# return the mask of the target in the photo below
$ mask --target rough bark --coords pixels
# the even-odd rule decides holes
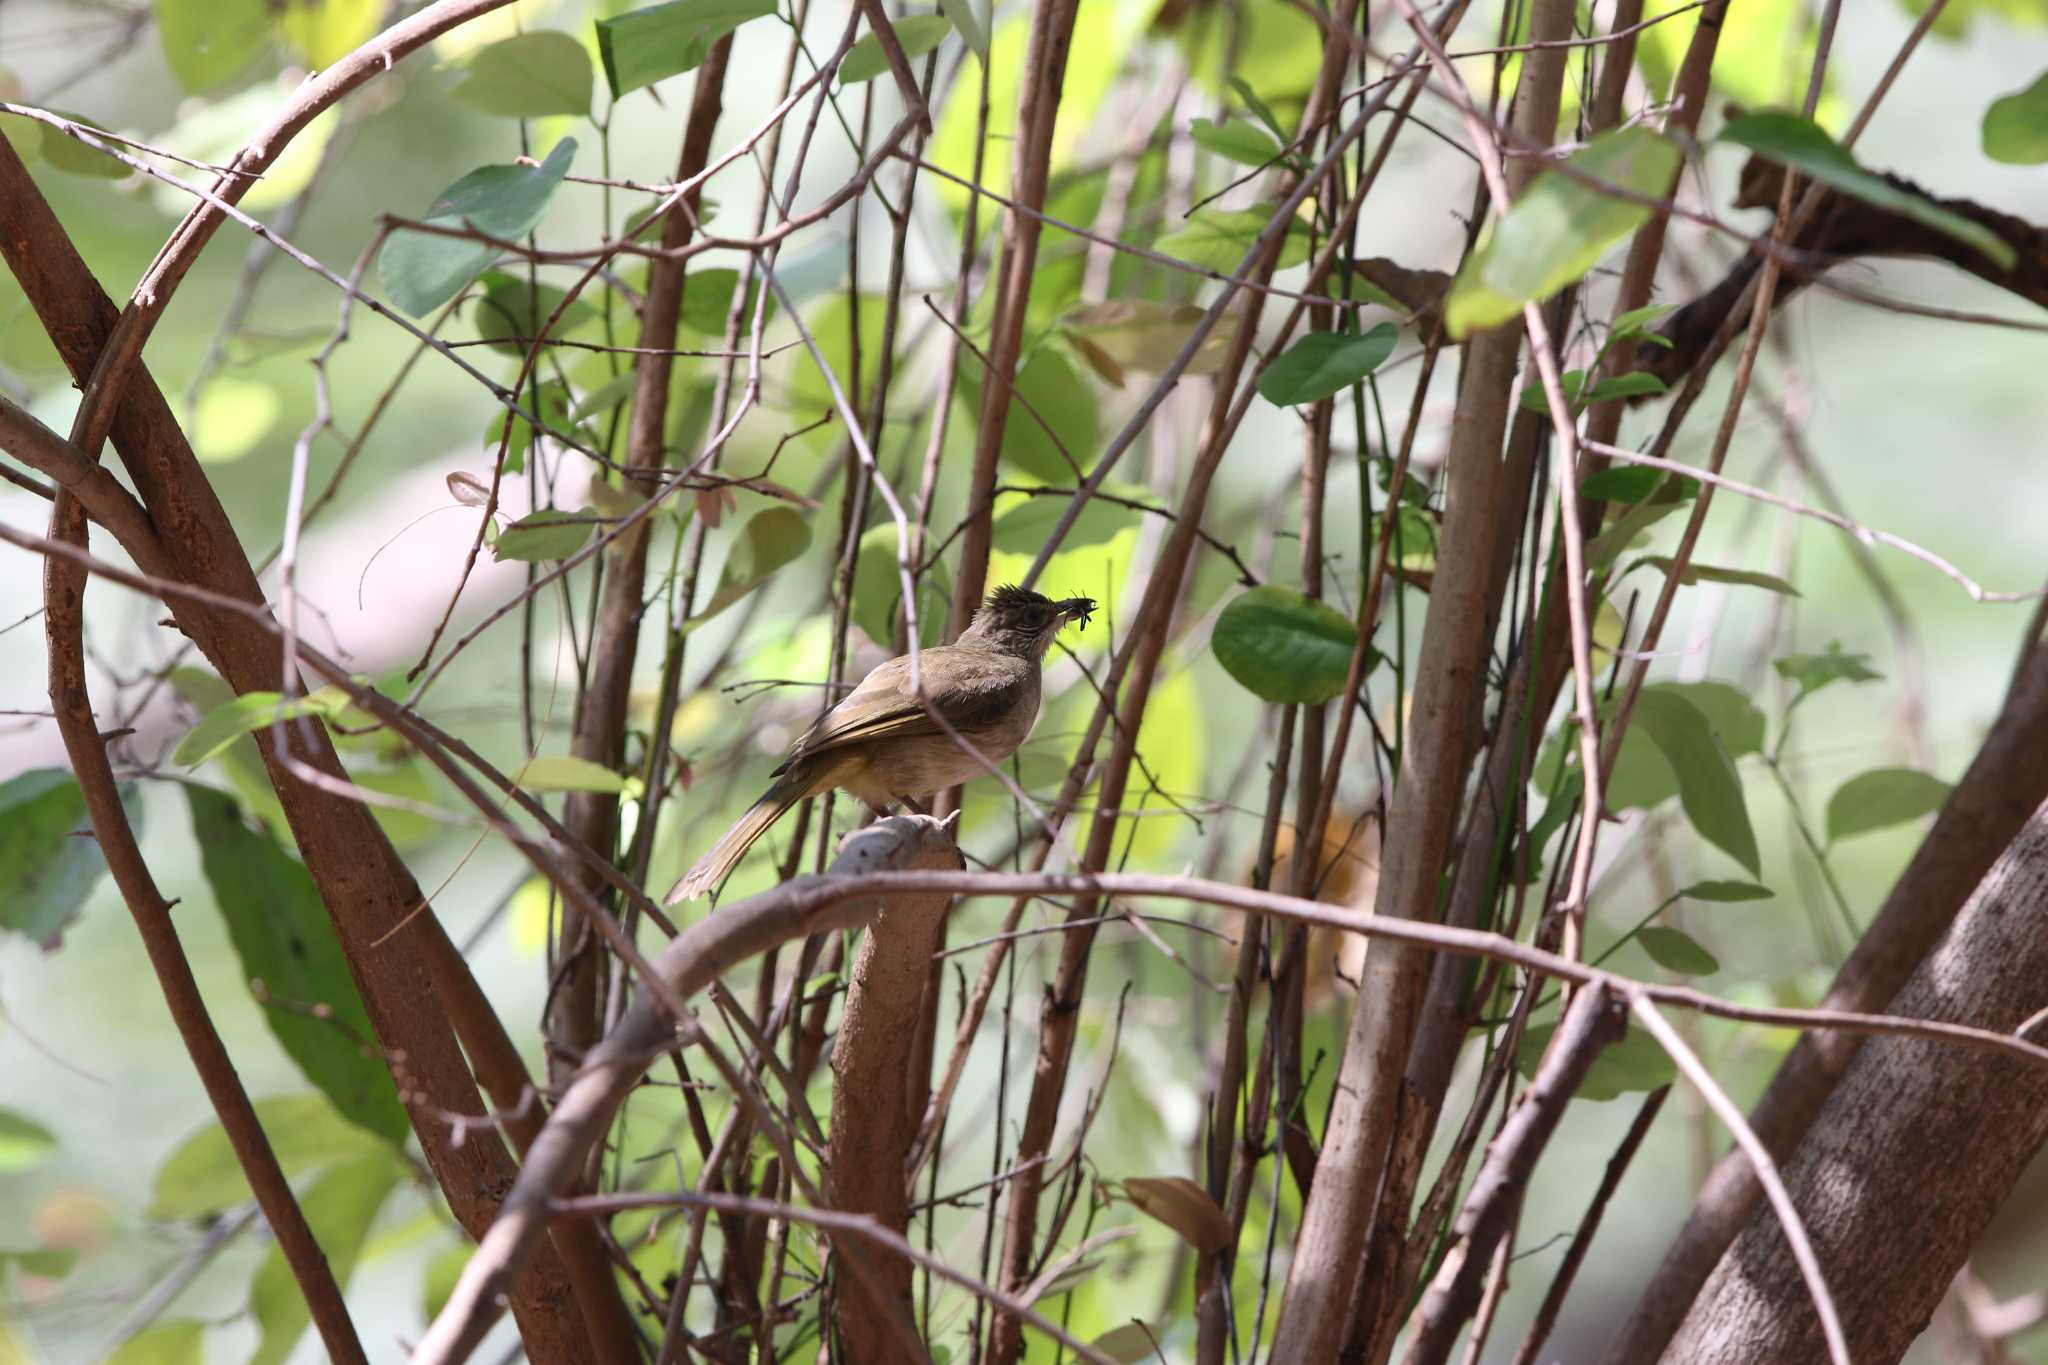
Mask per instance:
[[[1925,1327],[1972,1248],[2048,1134],[2048,1074],[1974,1049],[1964,1052],[1920,1040],[1887,1037],[1861,1049],[1786,1171],[1787,1184],[1807,1227],[1843,1320],[1852,1359],[1867,1365],[1898,1360]],[[1976,888],[1948,935],[1893,1002],[1893,1013],[2012,1031],[2039,1010],[2048,973],[2048,804],[2042,805]],[[1662,1358],[1675,1362],[1803,1363],[1821,1358],[1821,1338],[1813,1307],[1775,1218],[1759,1210],[1720,1262]]]

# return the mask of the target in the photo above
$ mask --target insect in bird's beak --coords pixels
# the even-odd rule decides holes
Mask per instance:
[[[1077,622],[1081,629],[1085,629],[1096,609],[1096,604],[1093,599],[1082,597],[1074,597],[1058,602],[1057,607],[1062,615]]]

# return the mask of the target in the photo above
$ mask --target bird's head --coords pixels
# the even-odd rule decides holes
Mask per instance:
[[[1057,601],[1025,588],[1009,585],[995,589],[962,636],[985,639],[1007,650],[1031,658],[1043,658],[1055,636],[1068,620],[1078,621],[1084,628],[1097,606],[1091,598],[1075,597]]]

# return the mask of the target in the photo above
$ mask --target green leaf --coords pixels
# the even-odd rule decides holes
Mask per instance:
[[[454,102],[487,114],[523,118],[590,114],[594,74],[588,52],[573,36],[557,31],[536,31],[512,36],[481,48],[469,58],[463,81],[448,92]]]
[[[1256,240],[1269,228],[1277,211],[1277,206],[1239,210],[1194,210],[1187,225],[1160,237],[1154,244],[1154,250],[1201,268],[1223,272],[1236,272]],[[1306,224],[1297,218],[1289,223],[1275,269],[1285,269],[1308,260],[1309,238]]]
[[[1133,1320],[1100,1335],[1088,1343],[1091,1350],[1123,1365],[1139,1365],[1160,1358],[1154,1336],[1143,1323]]]
[[[563,559],[577,552],[590,537],[597,524],[589,510],[572,512],[550,508],[532,512],[518,519],[498,533],[491,549],[497,561],[543,562]]]
[[[1248,82],[1234,75],[1229,78],[1229,85],[1246,107],[1272,134],[1277,141],[1284,144],[1289,140],[1289,135],[1271,107]]]
[[[1319,704],[1342,694],[1358,637],[1354,621],[1326,604],[1310,598],[1295,588],[1269,584],[1241,593],[1220,612],[1212,634],[1211,646],[1219,663],[1238,683],[1266,701],[1287,704]]]
[[[189,93],[207,93],[233,81],[268,47],[273,26],[266,0],[156,0],[154,11],[166,61],[176,79]]]
[[[992,531],[994,548],[1003,552],[1035,555],[1050,537],[1071,498],[1067,495],[1027,495],[1011,504],[995,518]],[[1063,550],[1103,543],[1140,521],[1142,514],[1136,509],[1091,496],[1060,545]],[[1143,489],[1104,486],[1104,491],[1139,500],[1150,501]]]
[[[331,920],[308,871],[269,837],[244,825],[234,800],[214,790],[188,785],[185,789],[206,875],[247,980],[261,983],[271,1002],[262,1012],[274,1036],[307,1078],[351,1122],[394,1143],[402,1143],[411,1128],[384,1060]]]
[[[301,1205],[340,1286],[348,1286],[372,1222],[401,1178],[403,1167],[388,1154],[349,1161],[324,1173],[301,1198]],[[311,1320],[306,1301],[280,1250],[274,1244],[251,1280],[250,1311],[262,1335],[249,1365],[283,1365]]]
[[[129,166],[104,152],[83,142],[49,123],[38,123],[41,156],[52,168],[70,174],[103,179],[123,179],[133,173]],[[96,121],[75,113],[53,109],[47,111],[81,126],[91,132],[106,132],[105,127]],[[110,146],[120,146],[108,138],[103,140]]]
[[[1767,110],[1744,114],[1726,125],[1717,139],[1741,146],[1841,192],[1940,231],[1979,251],[2002,269],[2012,269],[2017,259],[2013,246],[1982,225],[1942,207],[1924,195],[1863,168],[1850,153],[1811,120],[1787,112]]]
[[[0,1173],[10,1173],[29,1169],[41,1163],[56,1146],[56,1139],[51,1132],[38,1123],[10,1110],[0,1109]]]
[[[1633,506],[1611,526],[1589,542],[1586,548],[1587,563],[1597,569],[1607,568],[1638,539],[1647,528],[1681,508],[1697,494],[1697,481],[1677,476],[1667,476],[1659,481],[1651,495]]]
[[[908,16],[893,20],[893,27],[906,58],[915,59],[935,49],[954,29],[953,23],[942,14]],[[840,64],[838,75],[842,87],[865,82],[888,71],[888,61],[878,34],[870,32],[854,44]]]
[[[1012,383],[1012,396],[1001,447],[1002,461],[1046,483],[1071,487],[1078,482],[1077,468],[1086,473],[1099,439],[1099,403],[1095,389],[1083,381],[1069,358],[1052,349],[1040,349],[1028,359]],[[982,383],[962,373],[961,396],[972,411],[978,411],[982,398]]]
[[[1383,321],[1359,336],[1317,331],[1303,335],[1267,367],[1257,382],[1258,392],[1270,402],[1282,406],[1315,403],[1360,383],[1391,355],[1398,337],[1398,327]]]
[[[107,864],[92,830],[82,790],[67,770],[36,768],[0,783],[0,888],[0,929],[21,934],[45,949],[55,948],[105,871]],[[120,789],[132,823],[139,822],[140,813],[131,784]]]
[[[1132,299],[1085,306],[1068,311],[1059,321],[1060,330],[1108,383],[1122,385],[1124,369],[1149,374],[1162,374],[1185,346],[1206,310],[1198,305],[1179,305]],[[1187,375],[1212,375],[1222,364],[1238,329],[1235,314],[1225,313],[1210,331],[1184,371]]]
[[[1773,899],[1776,893],[1769,888],[1752,883],[1732,880],[1706,880],[1688,885],[1677,893],[1678,897],[1712,903],[1732,903]]]
[[[1950,784],[1921,771],[1904,768],[1881,768],[1862,773],[1844,783],[1830,798],[1827,809],[1827,835],[1830,842],[1912,821],[1941,809],[1952,789]]]
[[[209,1217],[250,1202],[253,1197],[225,1130],[215,1121],[196,1131],[175,1149],[160,1168],[145,1217],[160,1221],[180,1221]],[[254,1108],[282,1171],[288,1178],[391,1148],[381,1139],[343,1119],[326,1099],[316,1094],[296,1094],[254,1100]]]
[[[203,1365],[205,1324],[195,1319],[173,1319],[160,1322],[128,1339],[104,1361],[102,1365]]]
[[[776,13],[776,0],[674,0],[670,3],[642,8],[614,18],[597,20],[596,35],[600,55],[613,98],[701,66],[713,42],[750,20]]]
[[[775,572],[803,554],[810,544],[810,526],[800,514],[790,508],[776,507],[764,510],[751,517],[730,547],[717,588],[707,605],[686,624],[685,630],[694,630],[753,590]]]
[[[852,611],[853,621],[877,644],[893,651],[897,623],[902,615],[902,590],[897,566],[898,534],[893,521],[885,521],[865,531],[857,548]],[[937,643],[944,628],[951,601],[950,578],[942,564],[935,564],[918,580],[917,609],[920,648]]]
[[[69,1247],[47,1247],[21,1250],[0,1250],[0,1277],[11,1269],[49,1280],[62,1280],[74,1268],[79,1258],[79,1251]]]
[[[2025,89],[1997,99],[1987,109],[1983,117],[1981,135],[1982,149],[1988,158],[2007,164],[2034,165],[2048,162],[2048,71],[2044,73]]]
[[[1651,1035],[1632,1027],[1624,1038],[1602,1049],[1589,1068],[1574,1097],[1594,1101],[1606,1101],[1626,1094],[1654,1090],[1675,1080],[1676,1068],[1661,1046]],[[1555,1021],[1529,1025],[1516,1054],[1516,1069],[1525,1077],[1534,1077],[1556,1026]]]
[[[473,170],[449,186],[427,210],[426,222],[455,230],[467,227],[501,240],[517,240],[538,223],[573,161],[577,143],[570,137],[558,141],[540,166],[492,165]],[[387,239],[379,254],[379,276],[392,298],[410,314],[422,316],[457,296],[498,254],[499,248],[487,243],[399,229]]]
[[[686,279],[681,316],[683,326],[703,337],[722,337],[739,279],[738,271],[729,267],[713,267],[689,272]],[[757,284],[751,289],[742,315],[740,335],[743,341],[750,335],[760,295]],[[768,297],[768,318],[774,318],[776,302],[772,293]]]
[[[527,281],[503,271],[490,270],[478,278],[484,292],[473,301],[472,320],[480,338],[492,340],[489,349],[502,354],[523,357],[558,308],[564,310],[547,335],[556,338],[599,316],[595,307],[580,296],[563,307],[567,291],[544,282],[530,287]]]
[[[1633,724],[1644,728],[1676,774],[1682,808],[1697,832],[1754,874],[1760,871],[1760,858],[1739,775],[1703,711],[1683,693],[1667,688],[1644,688],[1637,698]]]
[[[504,473],[521,473],[535,437],[535,428],[526,418],[508,408],[500,408],[487,428],[484,437],[488,457],[496,459],[499,442],[505,441]],[[538,415],[544,429],[553,432],[573,432],[575,419],[572,413],[570,391],[560,381],[550,379],[522,390],[521,407]],[[511,422],[510,439],[505,440],[506,425]]]
[[[990,35],[986,18],[979,12],[975,0],[939,0],[940,8],[970,47],[986,64],[990,55]]]
[[[1692,976],[1709,975],[1719,970],[1720,963],[1709,951],[1688,935],[1679,930],[1658,926],[1647,926],[1638,931],[1636,938],[1642,948],[1655,963],[1675,973]]]
[[[1664,471],[1645,466],[1620,464],[1594,473],[1581,482],[1579,492],[1582,499],[1628,504],[1636,503],[1648,497],[1665,478]]]
[[[515,779],[517,785],[531,792],[575,791],[617,793],[627,790],[630,781],[624,776],[592,761],[572,756],[545,756],[532,759],[520,769]]]
[[[1254,124],[1245,122],[1220,122],[1208,119],[1195,119],[1189,127],[1190,137],[1199,147],[1230,162],[1251,167],[1263,167],[1279,159],[1283,149],[1268,131]]]
[[[1646,221],[1653,211],[1645,204],[1611,195],[1553,168],[1538,175],[1459,271],[1445,301],[1445,322],[1456,339],[1516,318],[1525,303],[1541,301],[1584,276],[1612,245]],[[1675,142],[1641,126],[1602,135],[1568,158],[1567,164],[1583,174],[1645,196],[1665,195],[1680,165],[1681,155]]]
[[[327,68],[368,40],[376,31],[386,8],[385,0],[284,0],[281,27],[286,40],[315,70]]]
[[[460,1242],[436,1255],[427,1265],[422,1275],[421,1286],[423,1319],[432,1322],[445,1306],[475,1250],[474,1246],[466,1242]]]
[[[1648,335],[1648,325],[1675,311],[1676,304],[1651,304],[1624,312],[1612,321],[1609,337],[1611,341],[1617,341],[1631,337]]]
[[[1590,391],[1583,395],[1583,404],[1589,406],[1595,403],[1616,399],[1660,395],[1668,391],[1668,387],[1662,380],[1646,372],[1632,371],[1596,382]]]
[[[1843,653],[1839,642],[1831,641],[1823,654],[1789,654],[1774,661],[1774,669],[1783,677],[1796,683],[1798,688],[1791,705],[1795,706],[1812,694],[1840,681],[1859,683],[1882,680],[1883,675],[1868,667],[1868,656],[1860,653]]]
[[[328,685],[310,694],[294,698],[287,702],[277,692],[255,692],[240,695],[208,712],[180,741],[172,753],[172,761],[194,769],[219,754],[237,739],[277,723],[308,715],[333,716],[348,705],[348,694],[337,685]]]
[[[1687,563],[1679,579],[1683,585],[1692,586],[1704,581],[1740,586],[1758,587],[1787,596],[1802,597],[1798,589],[1783,578],[1766,573],[1699,564]],[[1624,574],[1646,566],[1655,568],[1668,576],[1672,573],[1674,561],[1671,557],[1654,555],[1640,558],[1624,570]]]

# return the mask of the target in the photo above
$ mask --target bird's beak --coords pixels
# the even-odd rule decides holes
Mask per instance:
[[[1084,630],[1097,607],[1093,599],[1082,597],[1074,597],[1062,601],[1057,604],[1058,609],[1065,618],[1076,621]]]

